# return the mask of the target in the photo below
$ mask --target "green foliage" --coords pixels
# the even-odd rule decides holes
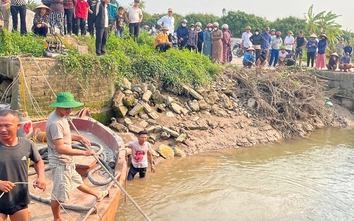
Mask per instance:
[[[45,38],[37,36],[30,34],[23,36],[21,36],[19,32],[9,33],[6,29],[5,31],[4,29],[0,31],[0,56],[10,56],[15,55],[32,54],[36,57],[38,57],[42,55],[44,48]]]
[[[323,11],[317,14],[316,15],[313,11],[314,5],[311,5],[308,10],[306,17],[307,20],[309,33],[315,33],[318,35],[322,33],[324,33],[327,35],[329,44],[331,45],[335,43],[336,42],[338,37],[342,35],[343,33],[341,30],[341,25],[337,23],[336,24],[336,19],[342,15],[333,14],[330,10],[329,12]]]
[[[256,28],[260,28],[261,30],[268,26],[269,26],[270,22],[265,18],[260,17],[253,14],[246,14],[245,12],[241,11],[237,10],[239,11],[228,11],[227,15],[222,17],[218,20],[220,26],[225,23],[229,25],[229,28],[232,32],[234,37],[241,37],[243,32],[244,32],[246,27],[250,25],[253,30]]]
[[[26,7],[28,10],[34,11],[34,10],[39,4],[33,0],[28,0]]]
[[[282,36],[285,37],[288,31],[290,30],[294,33],[294,37],[298,36],[298,35],[301,30],[304,31],[304,36],[308,38],[308,36],[312,33],[306,33],[307,27],[306,19],[302,19],[291,16],[284,18],[279,18],[270,24],[270,26],[273,30],[273,28],[282,32]]]
[[[171,49],[165,53],[159,53],[153,49],[153,43],[154,39],[145,32],[142,32],[136,43],[133,39],[128,37],[123,39],[117,38],[112,35],[108,40],[106,48],[107,52],[105,56],[82,55],[73,51],[67,56],[62,56],[58,58],[61,62],[61,67],[65,73],[75,73],[80,83],[80,87],[85,91],[87,87],[90,75],[97,74],[97,72],[113,76],[117,83],[119,84],[121,77],[127,77],[130,79],[139,79],[143,81],[149,81],[162,80],[164,85],[176,88],[181,89],[182,84],[189,84],[198,87],[210,84],[214,78],[216,73],[220,72],[221,68],[211,62],[205,55],[196,54],[186,50],[182,51]],[[87,44],[90,52],[95,47],[93,41],[88,37],[81,37],[82,44]]]
[[[205,28],[208,23],[212,23],[218,20],[219,18],[216,16],[212,14],[196,13],[191,13],[193,14],[189,14],[185,17],[187,20],[189,25],[191,24],[195,24],[197,22],[201,22],[201,23]]]

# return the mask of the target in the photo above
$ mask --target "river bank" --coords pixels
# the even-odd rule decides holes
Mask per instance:
[[[137,83],[132,83],[126,80],[121,89],[117,91],[113,99],[113,104],[116,114],[121,115],[110,126],[118,130],[124,141],[128,142],[135,137],[124,133],[129,131],[135,133],[143,128],[150,133],[149,141],[154,144],[156,162],[175,157],[192,155],[202,152],[217,151],[230,148],[247,147],[257,144],[272,142],[293,137],[305,137],[314,130],[326,127],[354,127],[354,117],[349,110],[341,106],[338,100],[333,99],[331,93],[326,87],[326,82],[309,73],[294,69],[260,70],[239,69],[231,67],[218,75],[217,79],[210,87],[194,90],[187,86],[181,91],[177,91],[164,87],[156,82],[151,84]]]

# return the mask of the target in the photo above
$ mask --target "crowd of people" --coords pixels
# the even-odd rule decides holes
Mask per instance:
[[[303,52],[306,48],[307,56],[307,67],[322,69],[326,67],[329,70],[335,71],[338,67],[340,71],[346,71],[350,70],[352,66],[351,61],[351,57],[353,50],[349,40],[347,41],[347,45],[344,45],[344,40],[342,37],[337,45],[336,43],[336,52],[332,53],[327,64],[326,63],[326,52],[328,48],[328,42],[326,34],[320,34],[319,39],[316,34],[311,34],[308,41],[304,36],[303,31],[300,31],[298,35],[294,39],[292,30],[287,31],[287,35],[283,40],[281,37],[281,32],[266,27],[262,34],[259,29],[255,29],[254,35],[251,32],[251,27],[247,26],[245,31],[242,35],[242,41],[241,46],[245,52],[243,60],[243,66],[249,68],[253,66],[265,66],[267,63],[269,67],[274,67],[283,65],[292,66],[297,64],[297,59],[300,66],[302,65]]]
[[[105,48],[109,32],[114,30],[116,37],[123,37],[125,25],[128,24],[130,34],[134,39],[138,38],[143,15],[142,11],[139,7],[140,0],[134,0],[132,6],[124,8],[115,0],[42,0],[43,4],[36,7],[32,31],[38,35],[45,36],[49,33],[53,35],[57,26],[61,36],[75,34],[86,35],[86,23],[89,34],[96,37],[96,55],[105,55]],[[331,54],[330,59],[326,65],[326,51],[328,47],[327,35],[321,34],[318,38],[315,34],[311,34],[308,41],[301,30],[296,38],[290,29],[283,40],[280,32],[268,27],[261,33],[260,29],[256,28],[253,35],[248,25],[243,33],[241,46],[245,53],[243,63],[245,67],[268,65],[270,67],[280,65],[302,65],[303,52],[306,48],[307,62],[307,67],[314,67],[319,70],[326,67],[330,70],[340,69],[346,71],[351,69],[351,56],[353,51],[349,39],[345,46],[343,37],[336,46],[336,52]],[[227,24],[223,24],[220,30],[218,22],[206,24],[204,30],[201,22],[187,25],[188,21],[183,19],[176,31],[177,36],[175,38],[175,20],[173,16],[173,9],[169,8],[168,13],[157,21],[160,31],[155,38],[154,49],[163,52],[173,47],[173,40],[177,41],[176,47],[204,54],[217,63],[229,63],[232,59],[230,44],[231,44],[231,33]],[[26,0],[0,0],[0,16],[4,21],[4,28],[8,28],[10,13],[11,11],[13,22],[13,30],[17,31],[18,23],[18,14],[20,14],[21,34],[26,34]]]

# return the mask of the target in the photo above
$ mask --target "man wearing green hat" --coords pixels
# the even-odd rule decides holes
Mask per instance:
[[[251,40],[250,42],[250,38],[252,35],[251,31],[251,27],[247,25],[246,30],[242,35],[242,42],[241,46],[245,52],[246,50],[247,52],[247,49],[253,46]]]
[[[76,188],[85,193],[95,196],[98,202],[108,195],[108,191],[99,192],[93,190],[84,184],[80,175],[76,171],[73,156],[91,156],[95,154],[95,150],[88,150],[84,151],[82,150],[72,149],[71,144],[72,140],[77,141],[81,141],[89,146],[90,146],[90,141],[81,135],[71,134],[70,127],[67,118],[72,111],[72,109],[83,105],[84,104],[74,100],[74,96],[68,92],[62,92],[58,93],[56,102],[49,106],[57,108],[49,115],[46,127],[46,131],[48,150],[49,165],[52,170],[53,176],[53,188],[51,202],[51,207],[54,218],[54,221],[63,221],[60,215],[60,203],[64,202],[69,200],[69,190]]]

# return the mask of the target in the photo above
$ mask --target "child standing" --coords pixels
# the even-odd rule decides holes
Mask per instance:
[[[88,3],[84,0],[78,0],[76,4],[74,16],[76,19],[77,27],[80,27],[81,33],[81,35],[86,35],[86,28],[85,28],[87,17],[88,19],[88,15],[89,11],[91,14],[92,12]],[[74,34],[78,35],[78,31]]]
[[[109,23],[109,30],[112,31],[115,21],[115,17],[116,17],[119,4],[118,3],[116,0],[111,0],[109,4],[108,3]]]
[[[123,7],[121,6],[119,6],[118,11],[118,13],[115,18],[115,22],[114,25],[115,29],[116,37],[118,37],[122,38],[124,33],[125,21],[124,14],[125,12]]]

